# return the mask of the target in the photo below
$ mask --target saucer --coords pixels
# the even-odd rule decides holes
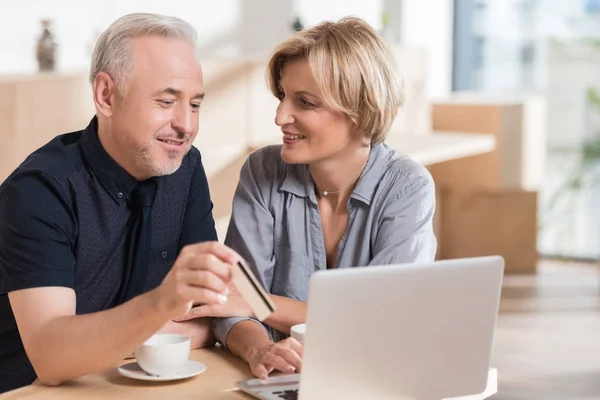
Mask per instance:
[[[196,376],[204,372],[208,368],[203,363],[189,359],[187,362],[179,371],[172,375],[164,376],[153,376],[148,374],[141,369],[136,361],[125,364],[118,368],[118,372],[123,376],[135,379],[149,381],[170,381],[184,379]]]

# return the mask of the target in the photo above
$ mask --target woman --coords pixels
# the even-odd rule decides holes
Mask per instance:
[[[247,260],[265,287],[272,293],[277,309],[265,323],[269,326],[273,339],[258,321],[251,319],[252,313],[245,302],[233,292],[227,304],[194,308],[195,316],[236,317],[214,320],[215,335],[230,351],[248,362],[254,374],[264,379],[273,368],[290,373],[301,368],[302,346],[292,338],[284,339],[292,326],[305,321],[309,276],[316,270],[434,260],[436,246],[432,225],[435,202],[434,184],[427,170],[407,157],[398,155],[383,142],[402,102],[401,84],[391,57],[382,40],[369,25],[357,18],[346,18],[336,23],[327,22],[296,34],[277,48],[268,65],[268,84],[274,95],[280,100],[275,119],[283,134],[283,144],[262,148],[250,155],[241,171],[240,180],[233,203],[233,213],[225,243]]]

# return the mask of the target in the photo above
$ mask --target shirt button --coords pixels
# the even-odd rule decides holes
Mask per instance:
[[[163,259],[167,257],[168,254],[167,251],[162,251],[161,256]]]
[[[121,199],[123,198],[123,194],[122,192],[118,192],[117,194],[117,198]]]

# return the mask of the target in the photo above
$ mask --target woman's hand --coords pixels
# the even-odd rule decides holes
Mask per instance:
[[[269,373],[274,370],[278,370],[285,373],[289,373],[300,372],[302,364],[303,346],[296,340],[291,337],[276,343],[264,344],[250,350],[247,361],[253,374],[260,379],[267,379]]]

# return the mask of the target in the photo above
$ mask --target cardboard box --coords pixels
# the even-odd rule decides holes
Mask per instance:
[[[440,249],[440,258],[445,259],[492,255],[498,254],[505,258],[505,273],[535,273],[538,258],[537,245],[537,191],[512,190],[496,191],[442,190],[442,200],[439,204],[441,221],[441,235],[440,242],[444,244]]]
[[[485,98],[481,96],[460,96],[456,95],[446,102],[434,103],[432,111],[433,129],[437,131],[449,131],[471,133],[492,133],[496,139],[496,148],[489,153],[441,163],[431,166],[430,170],[437,184],[445,188],[496,190],[514,189],[533,190],[540,190],[544,172],[546,148],[545,143],[545,104],[542,98],[535,96],[528,96],[521,99],[507,99]]]

